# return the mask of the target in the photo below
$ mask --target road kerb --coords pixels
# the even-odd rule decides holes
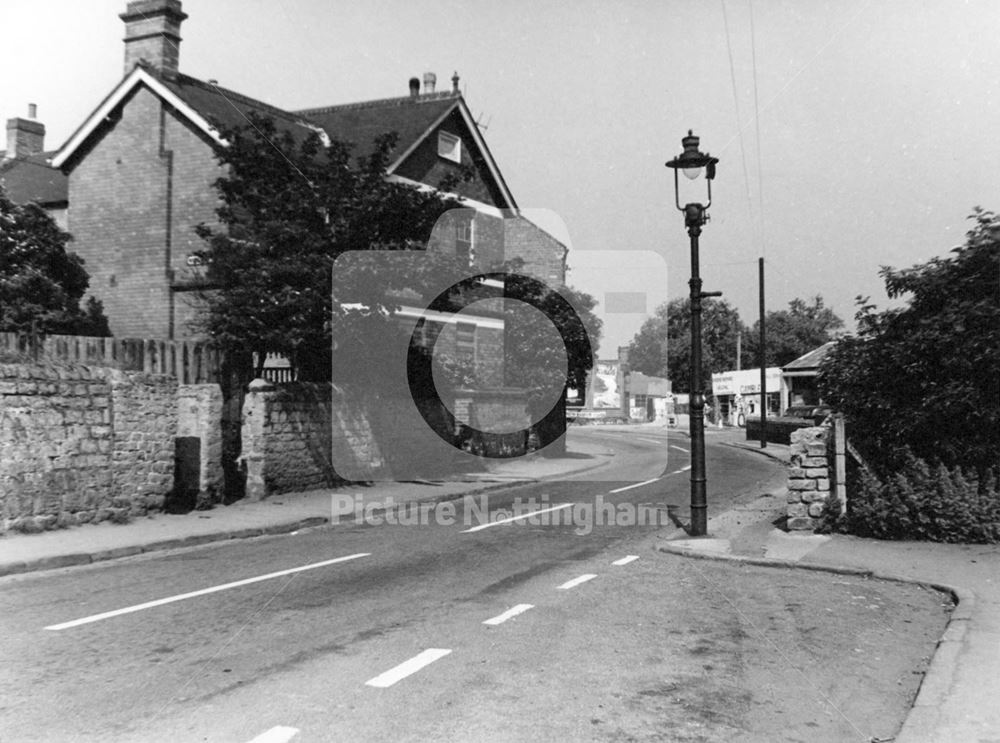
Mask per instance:
[[[950,690],[963,648],[966,634],[975,604],[975,594],[967,588],[959,587],[890,574],[882,574],[874,570],[750,556],[705,552],[662,543],[656,546],[659,552],[691,558],[730,562],[765,567],[806,570],[911,584],[934,589],[950,595],[956,606],[936,647],[915,699],[895,739],[897,743],[912,743],[945,739],[935,737],[934,726],[939,717],[938,711]]]
[[[303,519],[257,527],[223,530],[209,533],[157,540],[147,544],[139,544],[99,550],[91,553],[75,553],[0,564],[0,577],[89,564],[138,555],[199,546],[236,539],[252,538],[262,536],[275,536],[330,526],[330,519],[326,517],[308,517]],[[474,483],[461,483],[472,487],[456,492],[384,506],[373,505],[370,511],[373,515],[383,515],[411,507],[413,503],[431,505],[460,499],[470,495],[479,495],[582,474],[609,465],[608,460],[599,463],[556,474],[489,484],[477,487]]]

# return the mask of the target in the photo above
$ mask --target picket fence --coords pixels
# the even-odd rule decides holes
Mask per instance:
[[[154,339],[114,338],[62,335],[37,335],[2,332],[0,336],[0,359],[69,362],[175,376],[180,384],[218,383],[221,364],[220,354],[203,342]]]

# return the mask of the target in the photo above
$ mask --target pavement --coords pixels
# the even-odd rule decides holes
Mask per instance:
[[[678,529],[659,543],[659,550],[689,557],[731,561],[782,568],[816,570],[925,585],[949,593],[956,604],[913,705],[893,743],[1000,743],[1000,545],[970,545],[864,539],[851,536],[787,532],[777,527],[785,511],[787,490],[764,495],[708,520],[708,536],[693,538]],[[788,447],[771,444],[761,450],[758,443],[731,441],[725,442],[787,462]]]
[[[887,542],[840,535],[790,534],[776,527],[785,510],[785,492],[778,491],[737,506],[709,520],[707,537],[689,538],[681,529],[664,535],[659,550],[694,558],[726,560],[785,568],[826,571],[928,585],[950,593],[957,603],[913,706],[893,743],[1000,743],[1000,581],[1000,545],[957,545],[911,542]],[[488,472],[469,473],[453,481],[390,482],[281,495],[182,515],[157,514],[122,525],[104,523],[35,534],[6,534],[0,537],[0,576],[86,564],[118,558],[227,540],[293,532],[330,523],[337,498],[351,497],[355,505],[375,514],[417,502],[439,502],[526,482],[560,478],[606,465],[614,452],[595,442],[575,439],[570,457],[558,459],[534,456],[494,465]],[[707,429],[705,434],[727,445],[740,447],[783,462],[788,460],[788,447],[744,441],[741,431]]]
[[[8,532],[0,535],[0,576],[81,565],[164,550],[192,547],[214,542],[293,532],[325,525],[335,518],[335,509],[344,515],[344,502],[350,502],[350,512],[359,511],[374,516],[415,503],[432,504],[508,487],[515,484],[555,479],[602,467],[610,461],[614,451],[605,446],[585,440],[575,440],[566,458],[550,458],[536,454],[514,460],[492,463],[488,471],[464,473],[452,480],[423,480],[404,482],[380,482],[274,495],[258,501],[241,500],[231,505],[219,505],[211,509],[183,514],[156,513],[121,524],[106,522],[32,534]]]

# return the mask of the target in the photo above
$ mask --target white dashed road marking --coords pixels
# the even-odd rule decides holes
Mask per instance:
[[[451,653],[451,649],[430,648],[393,668],[367,681],[364,685],[380,688],[386,688],[441,658]]]
[[[467,533],[476,532],[488,528],[525,519],[541,514],[572,507],[573,503],[566,503],[551,508],[541,509],[519,515],[493,521],[464,530],[460,533]]]
[[[671,448],[687,453],[689,453],[689,450],[679,446],[675,445],[671,445],[670,444]]]
[[[283,726],[277,726],[255,737],[248,743],[287,743],[293,739],[300,731],[295,728]]]
[[[657,482],[660,478],[655,478],[642,482],[633,484],[609,491],[610,494],[615,494]]]
[[[518,604],[500,615],[484,621],[483,624],[494,626],[501,624],[511,618],[525,612],[534,606],[530,604]]]
[[[597,577],[597,574],[584,574],[565,583],[557,587],[557,589],[568,590]]]
[[[86,624],[171,603],[251,584],[271,579],[361,558],[372,553],[358,553],[355,554],[276,572],[169,597],[131,606],[45,627],[45,630],[58,631]]]
[[[618,566],[622,566],[630,563],[640,558],[638,555],[629,555],[627,556],[613,562],[612,561],[612,565]]]

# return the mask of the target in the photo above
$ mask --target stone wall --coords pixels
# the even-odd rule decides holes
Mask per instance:
[[[791,433],[790,454],[790,466],[788,471],[787,526],[788,530],[814,530],[819,524],[827,507],[827,501],[831,494],[831,471],[828,461],[828,446],[831,436],[830,428],[826,426],[800,428]]]
[[[108,519],[121,520],[161,508],[173,486],[174,442],[176,427],[176,382],[170,377],[69,364],[0,364],[0,529],[34,531]]]
[[[260,499],[272,494],[334,486],[346,481],[368,481],[440,477],[470,465],[484,466],[470,451],[496,456],[513,456],[525,453],[528,440],[516,430],[527,425],[528,420],[522,391],[477,392],[456,404],[447,402],[456,415],[486,431],[506,431],[484,441],[472,433],[466,452],[460,451],[462,425],[437,399],[415,400],[405,395],[378,394],[329,384],[288,384],[277,387],[261,379],[251,382],[243,405],[242,451],[239,459],[247,474],[246,498]]]
[[[246,497],[254,501],[275,493],[331,487],[340,480],[333,465],[332,444],[331,385],[299,383],[276,387],[265,380],[257,379],[250,383],[243,407],[242,451],[239,459],[247,471]],[[360,438],[365,438],[363,430],[354,427]]]

